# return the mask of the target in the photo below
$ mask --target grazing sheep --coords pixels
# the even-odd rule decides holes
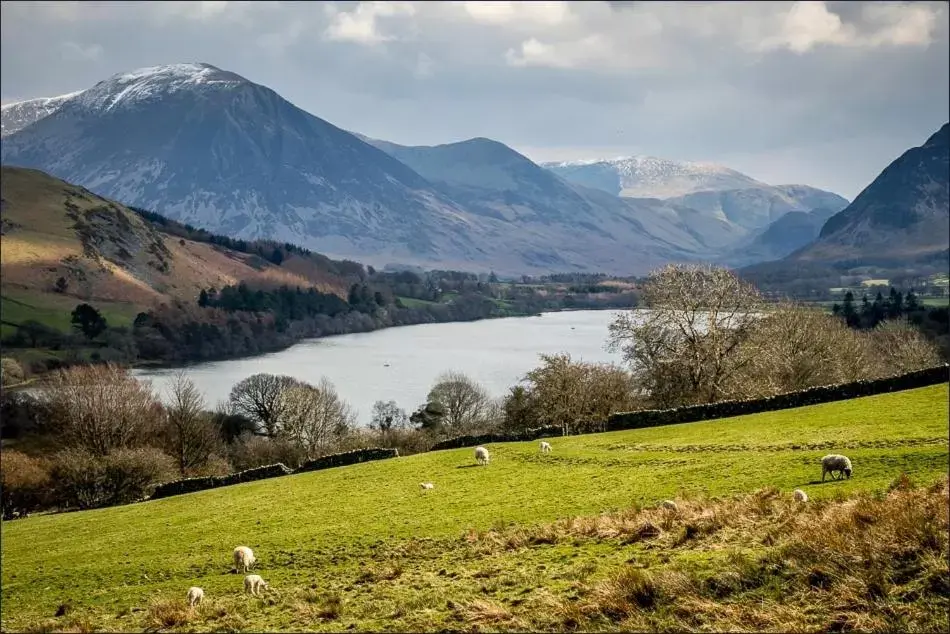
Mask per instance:
[[[420,483],[420,488],[423,490],[429,490],[434,489],[434,484],[430,483]]]
[[[799,489],[795,489],[793,492],[793,496],[796,501],[804,503],[808,501],[808,496],[803,490]]]
[[[666,500],[662,502],[662,508],[675,511],[679,509],[678,508],[675,502],[671,500]]]
[[[541,441],[540,444],[540,451],[543,453],[549,453],[553,450],[552,449],[551,445],[547,442],[545,441]]]
[[[833,479],[840,479],[842,476],[850,479],[852,472],[852,465],[850,459],[845,456],[836,454],[825,455],[821,460],[822,468],[822,482],[824,482],[826,474],[830,474]],[[834,476],[837,471],[838,477]]]
[[[233,556],[235,568],[235,571],[247,573],[250,568],[256,561],[253,552],[249,547],[243,546],[239,546],[234,549]]]
[[[489,464],[490,458],[489,452],[486,448],[482,446],[475,447],[475,457],[477,464],[482,465],[482,464],[486,465]]]
[[[257,597],[261,596],[259,591],[269,589],[269,585],[264,581],[260,575],[255,574],[245,575],[244,582],[244,589],[247,594],[248,592],[253,596]]]
[[[187,594],[187,598],[190,606],[194,607],[201,602],[204,597],[204,592],[202,588],[198,587],[189,587]]]

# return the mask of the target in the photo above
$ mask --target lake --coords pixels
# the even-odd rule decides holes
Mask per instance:
[[[285,350],[256,357],[198,364],[186,367],[185,372],[203,393],[209,407],[226,400],[233,385],[255,373],[286,374],[314,384],[325,376],[333,383],[341,397],[357,410],[360,424],[369,423],[373,402],[393,400],[409,414],[422,403],[440,373],[452,370],[465,373],[483,386],[494,396],[502,396],[530,370],[539,364],[539,354],[567,352],[576,360],[620,363],[620,353],[609,353],[604,349],[610,322],[616,311],[547,312],[541,316],[494,319],[473,322],[430,324],[385,329],[372,332],[328,337],[303,341]],[[178,369],[135,370],[136,377],[150,380],[165,398],[170,380]]]

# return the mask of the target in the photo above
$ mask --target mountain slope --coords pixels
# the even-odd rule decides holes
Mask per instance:
[[[519,229],[565,242],[561,253],[574,252],[585,243],[595,241],[601,256],[615,253],[617,257],[638,257],[629,250],[635,247],[640,254],[654,253],[667,258],[686,258],[710,253],[713,248],[678,215],[675,209],[659,200],[622,199],[599,190],[570,184],[504,144],[483,137],[437,146],[406,146],[360,136],[365,140],[401,161],[425,178],[447,196],[457,201],[473,213],[517,224]]]
[[[619,196],[639,198],[672,198],[700,191],[738,189],[764,185],[749,176],[728,168],[711,163],[674,161],[646,156],[634,156],[605,160],[598,160],[542,163],[542,166],[570,182],[604,191]]]
[[[826,221],[816,242],[789,256],[791,260],[839,261],[858,259],[876,260],[915,259],[935,254],[950,248],[950,124],[945,124],[921,146],[910,149],[890,164],[849,206]]]
[[[3,105],[0,109],[0,137],[6,137],[51,114],[60,108],[65,102],[82,93],[78,91],[56,97],[35,99]]]
[[[291,286],[312,287],[346,296],[346,282],[330,273],[317,271],[289,261],[283,266],[275,266],[256,256],[168,235],[158,230],[126,207],[36,170],[3,166],[2,171],[2,201],[0,205],[0,263],[3,291],[28,291],[36,293],[52,293],[60,276],[67,282],[61,294],[81,299],[132,304],[142,308],[176,300],[193,302],[202,289],[246,282],[268,285],[286,284]]]
[[[3,163],[39,168],[113,198],[190,223],[241,238],[290,240],[338,254],[383,253],[429,256],[447,252],[464,257],[480,254],[467,238],[474,233],[455,204],[441,198],[411,169],[344,131],[293,106],[271,90],[206,64],[180,64],[138,70],[109,78],[68,101],[53,114],[4,139]]]
[[[727,220],[747,230],[754,230],[764,228],[785,214],[793,211],[806,212],[818,208],[830,209],[836,212],[845,208],[849,203],[846,199],[833,193],[803,185],[784,185],[776,186],[762,185],[756,187],[730,190],[698,192],[679,197],[671,198],[669,202],[694,209],[704,214]]]
[[[818,236],[824,223],[838,211],[825,208],[819,208],[809,212],[799,211],[789,211],[780,217],[763,230],[758,230],[743,240],[720,260],[731,266],[743,266],[754,263],[780,259],[814,241]]]
[[[244,239],[271,238],[378,265],[397,263],[512,274],[580,270],[638,274],[668,260],[689,258],[700,245],[686,235],[683,243],[658,241],[631,216],[630,206],[610,203],[614,211],[590,203],[557,179],[503,145],[479,139],[449,148],[447,155],[460,154],[451,176],[448,162],[437,176],[434,163],[422,170],[437,183],[430,182],[405,162],[294,106],[269,89],[207,64],[176,64],[119,74],[64,102],[57,111],[6,137],[2,145],[3,163],[41,169],[109,197],[206,229]],[[494,170],[489,181],[465,181],[465,162]],[[419,168],[423,159],[405,160]]]

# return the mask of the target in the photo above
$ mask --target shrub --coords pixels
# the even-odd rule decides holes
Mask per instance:
[[[6,386],[22,382],[25,377],[24,370],[16,360],[9,358],[2,358],[0,361],[0,385]]]
[[[245,434],[231,445],[231,462],[236,469],[240,471],[266,465],[281,463],[291,468],[297,468],[306,458],[305,453],[293,443],[280,439],[273,439]]]
[[[105,498],[103,502],[107,504],[121,504],[131,502],[145,498],[153,486],[163,481],[173,479],[175,470],[173,459],[156,448],[147,447],[135,449],[118,449],[103,458],[103,467]]]
[[[61,507],[87,509],[100,505],[105,496],[104,485],[104,465],[95,455],[83,449],[66,449],[56,454],[53,459],[50,474],[54,482],[54,504]]]
[[[49,475],[45,462],[40,459],[33,458],[19,451],[5,450],[0,465],[0,502],[4,519],[10,519],[16,513],[22,514],[41,508],[44,502],[49,481]]]

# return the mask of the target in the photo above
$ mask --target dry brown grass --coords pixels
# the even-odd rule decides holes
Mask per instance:
[[[195,611],[188,605],[184,599],[176,598],[177,599],[157,600],[149,605],[146,620],[148,629],[167,629],[186,625],[191,622],[195,615]]]

